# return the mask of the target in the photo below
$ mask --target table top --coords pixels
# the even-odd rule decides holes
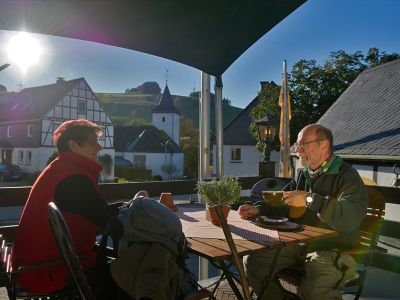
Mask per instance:
[[[256,252],[268,251],[296,243],[306,243],[312,240],[336,236],[335,231],[304,225],[299,229],[295,231],[280,231],[258,227],[249,221],[241,219],[237,211],[230,210],[228,220],[228,224],[231,230],[238,253],[241,256]],[[231,259],[231,254],[227,243],[222,233],[222,229],[206,220],[206,214],[204,206],[184,205],[179,205],[176,213],[182,222],[183,230],[189,243],[189,247],[190,251],[209,260],[215,261],[227,259]]]

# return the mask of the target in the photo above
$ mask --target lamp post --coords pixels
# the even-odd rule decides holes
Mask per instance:
[[[395,173],[396,177],[392,185],[393,186],[395,187],[399,187],[399,183],[400,167],[400,163],[395,163],[393,167],[394,175]]]
[[[168,167],[167,164],[167,147],[169,143],[173,141],[172,139],[168,139],[164,144],[164,164],[165,168],[167,168],[169,168],[165,171],[166,175],[168,171],[169,178],[167,179],[172,179],[170,178],[171,176],[170,170],[171,168],[171,163],[170,161],[170,166]]]
[[[264,178],[269,177],[275,177],[275,162],[271,162],[270,159],[271,151],[274,145],[277,133],[277,126],[278,122],[271,116],[268,115],[263,118],[256,121],[255,122],[257,126],[258,130],[259,140],[264,142],[264,156],[263,161],[259,163],[259,172],[260,176]]]
[[[11,65],[9,64],[2,64],[4,65],[0,66],[0,71],[1,71],[5,69]]]

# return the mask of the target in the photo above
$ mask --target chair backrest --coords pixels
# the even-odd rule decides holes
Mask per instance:
[[[383,223],[385,211],[385,200],[382,194],[377,190],[371,187],[367,186],[366,188],[368,193],[369,198],[369,202],[367,210],[367,214],[363,220],[360,225],[361,241],[360,239],[361,247],[369,248],[377,246],[379,233],[381,227]]]
[[[278,191],[283,189],[288,183],[289,182],[280,179],[270,178],[265,178],[255,183],[251,190],[251,195],[250,193],[251,201],[254,203],[258,201],[263,201],[262,191],[269,190],[274,190]]]
[[[82,300],[90,300],[95,299],[95,297],[91,290],[86,278],[80,266],[79,258],[74,251],[73,246],[72,238],[66,223],[61,213],[57,207],[52,201],[48,205],[48,218],[53,237],[56,243],[60,253],[67,268],[69,272],[72,282],[77,293]]]

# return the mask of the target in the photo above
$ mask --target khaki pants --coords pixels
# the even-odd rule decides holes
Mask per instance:
[[[169,251],[164,247],[156,243],[138,243],[131,246],[121,253],[119,257],[111,263],[111,273],[116,283],[127,293],[133,298],[138,299],[145,297],[153,299],[166,300],[175,299],[176,288],[177,284],[176,277],[179,268],[172,259]]]
[[[290,247],[284,247],[282,250],[274,270],[274,274],[283,268],[292,267],[302,268],[305,272],[301,285],[298,292],[298,296],[306,300],[327,300],[342,299],[340,287],[340,283],[343,282],[354,274],[356,262],[350,257],[346,256],[348,263],[352,265],[352,272],[346,272],[344,280],[342,280],[343,273],[335,267],[335,263],[336,253],[331,251],[322,251],[316,252],[306,255],[303,246],[295,245]],[[257,294],[260,292],[262,282],[267,274],[275,252],[266,252],[254,254],[244,257],[244,262],[245,268],[250,284]],[[263,295],[263,300],[281,300],[286,296],[286,292],[282,289],[277,281],[271,280]]]

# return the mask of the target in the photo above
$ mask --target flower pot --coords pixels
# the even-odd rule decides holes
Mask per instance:
[[[173,197],[172,193],[161,193],[160,198],[160,203],[166,206],[172,210],[172,211],[176,211],[177,209],[173,201]]]
[[[206,209],[206,218],[207,220],[212,222],[212,224],[219,226],[220,224],[216,213],[214,207],[208,206],[207,204]],[[229,214],[230,208],[229,206],[226,206],[222,207],[223,214],[225,218],[226,220]]]

